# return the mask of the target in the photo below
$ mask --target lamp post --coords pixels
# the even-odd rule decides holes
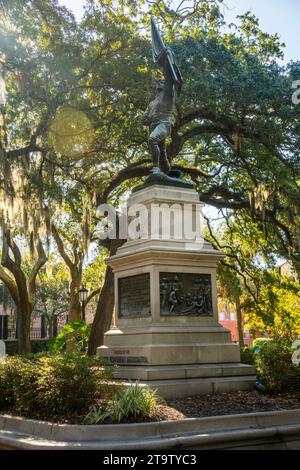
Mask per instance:
[[[79,299],[81,303],[82,309],[81,320],[84,321],[85,321],[85,308],[86,302],[88,295],[88,291],[83,285],[79,291]]]

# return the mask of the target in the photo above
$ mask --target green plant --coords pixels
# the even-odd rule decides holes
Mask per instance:
[[[140,417],[149,417],[153,408],[157,405],[158,401],[158,397],[156,391],[149,388],[150,387],[140,386],[137,382],[133,385],[131,385],[124,389],[122,391],[120,396],[115,398],[112,403],[112,407],[113,417],[114,421],[120,422],[126,419],[131,417],[135,418]]]
[[[81,352],[85,352],[86,350],[90,332],[92,327],[83,321],[79,320],[68,324],[66,324],[62,330],[51,343],[50,348],[50,352],[62,352],[66,350],[68,345],[71,345],[73,350]]]
[[[109,406],[109,402],[101,402],[101,403],[94,405],[91,406],[88,413],[85,417],[84,421],[88,424],[100,424],[104,422],[107,419],[111,417],[111,411]]]
[[[95,401],[106,394],[105,384],[111,377],[111,370],[103,368],[103,360],[88,357],[82,353],[72,353],[49,355],[39,355],[23,358],[17,356],[6,358],[5,362],[0,365],[0,392],[2,408],[12,406],[28,413],[38,413],[46,417],[54,414],[58,415],[74,411],[78,412],[85,411]]]
[[[273,339],[261,345],[259,351],[255,355],[255,362],[257,369],[257,374],[259,379],[266,387],[269,392],[278,393],[288,391],[299,391],[300,383],[300,367],[293,364],[292,359],[292,342],[283,341],[282,339]]]
[[[254,339],[253,343],[253,347],[256,353],[256,351],[257,351],[271,340],[272,339],[268,338],[260,337],[262,338],[258,338]]]
[[[245,346],[247,347],[241,347],[241,362],[245,364],[255,365],[255,355],[254,348],[250,346]]]
[[[33,370],[30,366],[30,360],[16,356],[11,357],[7,356],[4,362],[0,364],[0,406],[5,409],[10,406],[15,406],[19,401],[19,396],[23,399],[32,401],[29,397],[28,385],[31,384],[31,390],[35,389],[35,382]]]
[[[139,385],[137,382],[135,384],[131,384],[127,387],[119,389],[119,393],[109,402],[93,405],[84,419],[90,424],[97,424],[102,423],[109,418],[111,421],[119,423],[128,419],[146,418],[150,417],[152,412],[155,407],[159,403],[160,399],[157,395],[156,391],[144,386]]]

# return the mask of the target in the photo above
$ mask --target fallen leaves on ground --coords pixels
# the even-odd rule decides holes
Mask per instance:
[[[248,392],[242,391],[240,392],[234,392],[209,395],[196,396],[173,400],[168,400],[156,406],[148,419],[140,418],[135,419],[131,418],[126,421],[127,423],[142,422],[165,421],[170,421],[212,416],[219,416],[231,414],[252,413],[257,412],[278,411],[290,409],[300,409],[300,399],[290,394],[274,395],[263,395],[257,391]],[[67,413],[63,416],[53,413],[51,416],[36,412],[35,416],[27,414],[17,409],[11,409],[3,412],[12,415],[23,416],[27,418],[44,420],[58,423],[71,424],[84,424],[84,416],[80,413],[72,412]],[[105,424],[112,424],[108,420]]]
[[[300,408],[300,399],[290,394],[274,395],[263,395],[256,391],[247,392],[245,391],[197,396],[173,400],[167,400],[166,404],[160,405],[156,408],[154,415],[159,420],[178,420],[182,419],[234,414],[261,412],[277,410],[295,409]]]

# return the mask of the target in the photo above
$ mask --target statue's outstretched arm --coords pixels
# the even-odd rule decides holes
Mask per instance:
[[[173,94],[173,90],[175,83],[174,78],[174,74],[172,70],[171,65],[174,61],[174,59],[172,51],[170,48],[166,48],[164,52],[163,65],[163,70],[165,82],[165,88],[164,86],[165,91],[169,94]]]
[[[178,95],[179,95],[183,83],[181,74],[177,65],[175,59],[174,55],[171,49],[166,46],[160,34],[155,22],[151,16],[151,24],[152,46],[152,50],[154,62],[164,69],[163,70],[165,79],[165,91],[168,93],[173,93],[174,84],[176,89]]]

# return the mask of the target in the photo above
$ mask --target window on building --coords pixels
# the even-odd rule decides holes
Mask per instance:
[[[230,315],[230,320],[235,321],[236,320],[236,316],[234,312],[231,312]]]

